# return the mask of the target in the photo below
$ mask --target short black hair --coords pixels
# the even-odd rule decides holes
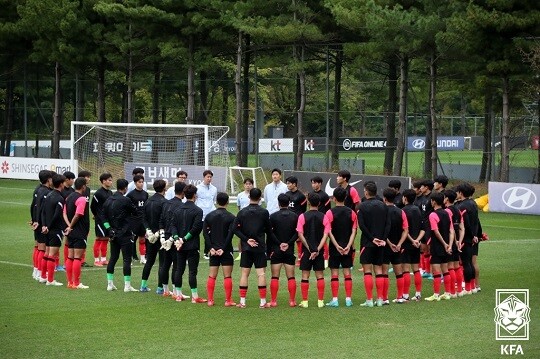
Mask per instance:
[[[87,181],[85,177],[79,177],[75,180],[74,185],[75,190],[79,190],[83,188],[87,183]]]
[[[340,170],[337,174],[337,176],[344,178],[348,183],[351,177],[351,173],[347,170]]]
[[[384,198],[389,202],[393,203],[397,195],[397,191],[393,188],[389,187],[383,190],[383,198]]]
[[[414,181],[412,184],[413,188],[419,189],[422,185],[422,180],[416,180],[418,181]]]
[[[106,180],[111,178],[112,180],[112,174],[107,172],[102,174],[101,174],[99,178],[99,181],[102,183]]]
[[[228,194],[223,192],[218,192],[216,196],[216,201],[218,205],[223,206],[227,205],[229,198]]]
[[[279,207],[288,207],[290,202],[290,200],[289,196],[283,193],[281,193],[280,195],[279,193],[277,200],[278,198]]]
[[[176,177],[178,177],[182,175],[185,175],[187,179],[188,175],[187,172],[182,170],[180,170],[176,172]]]
[[[186,186],[186,183],[184,182],[176,182],[174,186],[174,189],[175,195],[178,195],[183,193]]]
[[[184,191],[185,197],[190,200],[194,198],[194,197],[197,192],[197,187],[191,184],[189,184],[185,186]]]
[[[320,203],[320,196],[316,193],[312,192],[308,194],[308,201],[311,207],[318,207]]]
[[[212,171],[210,170],[205,170],[203,173],[203,177],[207,177],[205,176],[210,175],[213,177],[214,175]]]
[[[399,191],[401,187],[401,181],[399,180],[392,180],[388,182],[388,187],[397,189]]]
[[[280,169],[276,168],[274,168],[273,170],[272,168],[271,174],[275,173],[273,172],[278,172],[279,175],[282,175],[282,171]]]
[[[162,179],[158,179],[154,181],[153,186],[154,190],[159,193],[161,192],[165,189],[166,185],[166,181]]]
[[[54,188],[58,188],[59,186],[65,182],[66,178],[64,175],[58,174],[56,174],[52,176],[52,180]]]
[[[286,184],[287,182],[289,183],[298,185],[298,181],[297,177],[293,176],[288,176],[290,177],[286,178]]]
[[[48,170],[41,170],[38,175],[39,180],[41,184],[45,184],[51,177],[52,179],[52,172]]]
[[[252,184],[253,186],[254,184],[254,182],[252,178],[247,177],[247,178],[244,179],[243,184],[246,184],[248,182]]]
[[[67,171],[62,174],[67,178],[65,179],[75,179],[76,177],[74,173],[70,171]]]
[[[250,191],[249,196],[250,200],[256,201],[260,200],[262,194],[260,189],[258,188],[252,188]]]
[[[373,197],[377,195],[377,187],[374,181],[369,181],[365,183],[364,184],[364,188],[368,193],[369,195]]]
[[[117,179],[116,184],[117,190],[123,190],[127,188],[129,183],[128,182],[126,179],[120,178],[121,179]]]
[[[416,192],[412,189],[405,189],[402,194],[404,198],[406,198],[409,204],[413,204],[416,198]]]
[[[449,180],[447,176],[443,175],[437,175],[433,180],[433,182],[437,182],[442,184],[443,188],[445,188],[448,184]]]
[[[421,183],[421,186],[425,186],[429,188],[430,191],[433,190],[434,184],[433,180],[427,179],[423,179]]]
[[[83,170],[78,173],[78,177],[91,177],[91,172],[86,170]]]
[[[456,188],[456,192],[460,192],[464,195],[463,196],[467,198],[472,196],[473,195],[475,191],[475,187],[470,184],[466,182],[459,184]]]
[[[137,182],[141,180],[144,180],[144,176],[140,174],[136,174],[138,175],[134,175],[133,178],[133,182]]]
[[[322,177],[318,176],[315,176],[309,181],[317,183],[322,183],[323,181]]]
[[[133,169],[132,174],[134,176],[140,174],[144,174],[145,172],[143,168],[137,167]]]
[[[337,202],[344,202],[347,196],[347,191],[343,188],[341,186],[334,188],[333,195],[334,197]]]
[[[448,200],[452,205],[455,201],[457,197],[457,193],[453,190],[449,189],[444,191],[444,195]]]
[[[430,194],[430,200],[433,200],[437,205],[442,206],[443,206],[444,202],[444,197],[443,193],[437,192]]]

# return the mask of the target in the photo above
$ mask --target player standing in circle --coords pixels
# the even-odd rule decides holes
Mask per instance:
[[[87,289],[90,288],[80,282],[81,268],[82,264],[81,259],[87,244],[87,238],[90,228],[90,222],[89,213],[85,210],[88,205],[85,194],[87,180],[83,177],[80,177],[75,180],[75,191],[68,196],[66,200],[66,204],[64,210],[64,216],[67,226],[65,233],[68,239],[68,258],[66,262],[66,272],[68,283],[68,288],[79,289]]]
[[[279,204],[277,198],[281,193],[286,193],[288,189],[286,185],[281,180],[282,171],[278,168],[274,168],[271,172],[272,182],[265,186],[264,191],[264,200],[266,203],[266,208],[270,214],[279,211]]]
[[[203,210],[203,222],[207,214],[208,214],[215,209],[215,205],[217,193],[217,188],[211,183],[213,176],[213,172],[209,170],[205,170],[203,173],[203,181],[197,187],[197,198],[195,202],[196,205]],[[204,251],[204,258],[208,260],[209,258],[208,253],[209,249],[205,244]]]
[[[289,210],[289,203],[290,199],[287,194],[279,194],[278,199],[280,210],[270,215],[270,221],[272,228],[273,236],[269,237],[267,243],[270,255],[271,271],[271,281],[270,285],[271,293],[271,299],[270,304],[273,308],[277,306],[277,296],[279,288],[279,279],[281,268],[285,265],[285,272],[287,279],[289,295],[289,304],[292,308],[296,306],[296,284],[294,271],[295,267],[294,244],[298,240],[298,235],[296,228],[298,217],[293,211]]]
[[[357,230],[357,216],[355,212],[343,204],[347,195],[345,188],[337,187],[333,193],[335,203],[335,207],[326,212],[326,218],[331,228],[329,235],[331,243],[329,247],[330,251],[329,264],[331,271],[331,287],[333,300],[325,305],[331,307],[338,307],[339,275],[339,268],[342,268],[344,279],[344,285],[346,296],[345,303],[347,307],[352,306],[352,285],[351,268],[353,265],[353,260],[354,242]]]
[[[187,179],[188,175],[188,173],[182,170],[178,170],[176,174],[176,179],[175,181],[170,188],[166,191],[165,196],[166,199],[169,200],[175,197],[175,183],[181,182],[185,183]]]
[[[389,263],[392,263],[393,270],[396,277],[397,296],[393,302],[400,304],[406,302],[403,296],[404,288],[404,281],[402,269],[402,255],[403,251],[402,247],[408,236],[408,221],[405,212],[398,208],[395,204],[396,191],[392,188],[386,188],[383,192],[383,200],[387,207],[387,219],[390,223],[390,227],[386,241],[387,245],[385,245],[382,270],[384,277],[384,290],[383,294],[384,304],[389,304],[388,297],[389,284],[388,273]]]
[[[429,246],[431,235],[431,230],[429,220],[429,214],[433,212],[430,196],[434,186],[434,184],[432,180],[427,179],[420,182],[419,190],[421,194],[415,203],[419,206],[422,214],[422,218],[424,225],[425,235],[422,241],[421,247],[423,266],[425,271],[422,275],[423,278],[432,279],[434,278],[431,272],[431,252]]]
[[[435,192],[430,195],[431,201],[431,205],[434,210],[429,216],[429,221],[432,232],[430,246],[432,271],[434,279],[433,282],[434,294],[424,300],[429,301],[440,301],[442,298],[446,300],[451,299],[450,290],[451,283],[448,268],[448,259],[452,252],[452,245],[454,238],[454,232],[451,215],[452,211],[443,209],[444,201],[444,194],[439,192]],[[441,276],[441,270],[444,277],[445,293],[440,296]]]
[[[376,277],[375,281],[377,296],[377,300],[376,305],[379,307],[383,305],[384,278],[382,271],[384,248],[390,228],[390,223],[387,219],[387,206],[381,201],[376,199],[377,187],[374,182],[364,183],[364,194],[367,200],[360,204],[358,212],[358,224],[362,233],[361,239],[360,262],[362,266],[364,275],[364,284],[367,300],[360,306],[373,307],[373,282],[372,271],[375,271]]]
[[[80,170],[77,177],[84,177],[86,180],[86,189],[84,195],[87,200],[88,205],[86,206],[85,211],[85,215],[89,216],[90,210],[89,206],[90,207],[89,203],[90,203],[91,190],[90,185],[89,185],[92,174],[91,172],[86,170],[82,170],[81,172]],[[85,249],[81,258],[82,266],[83,267],[93,267],[87,263],[85,259],[86,255],[86,249]]]
[[[313,192],[311,193],[315,193],[319,195],[321,201],[320,202],[318,210],[324,214],[331,209],[331,200],[328,194],[322,189],[322,184],[323,180],[320,176],[316,176],[310,179]],[[328,242],[325,242],[324,251],[325,269],[328,265],[329,257],[329,249]],[[353,262],[354,260],[354,253],[353,251]],[[298,251],[299,255],[302,251]]]
[[[308,195],[309,210],[299,215],[297,226],[298,235],[302,243],[302,252],[300,260],[300,269],[302,272],[301,289],[302,295],[302,302],[298,305],[303,308],[308,308],[308,299],[310,271],[313,270],[317,281],[318,303],[319,308],[324,307],[324,291],[325,287],[324,276],[324,244],[327,240],[330,229],[330,225],[326,216],[317,210],[320,203],[320,199],[318,195],[313,193]]]
[[[174,212],[171,222],[170,230],[177,252],[177,269],[175,275],[175,283],[181,294],[182,278],[186,268],[186,262],[189,269],[188,279],[191,290],[191,295],[192,303],[205,303],[208,301],[198,296],[198,285],[197,281],[198,267],[200,259],[200,236],[203,226],[203,210],[195,204],[198,188],[192,185],[187,185],[184,189],[184,194],[187,201]],[[180,293],[175,300],[179,302],[185,300]]]
[[[146,247],[145,238],[146,230],[143,223],[144,215],[144,206],[149,197],[147,192],[143,189],[145,182],[143,175],[135,175],[133,178],[135,185],[135,189],[127,193],[126,197],[130,199],[137,211],[135,215],[131,217],[131,227],[134,237],[134,243],[139,243],[140,261],[141,265],[146,263]],[[137,260],[136,250],[134,246],[133,253],[133,259]]]
[[[434,183],[433,190],[433,191],[438,192],[444,193],[444,191],[445,191],[449,181],[447,176],[443,175],[437,175],[433,180],[433,185]]]
[[[155,194],[147,200],[144,206],[144,226],[146,229],[146,241],[145,245],[147,255],[146,262],[142,271],[141,285],[139,291],[142,292],[149,292],[150,290],[147,285],[147,282],[159,251],[161,244],[159,240],[160,236],[159,231],[159,226],[163,205],[167,201],[164,197],[166,182],[162,178],[154,181],[153,186]],[[159,269],[158,272],[158,287],[161,285],[160,280]]]
[[[402,255],[403,273],[404,284],[403,297],[405,300],[409,300],[410,278],[410,271],[412,267],[415,287],[415,295],[412,299],[416,301],[421,300],[422,278],[419,266],[421,253],[420,252],[420,245],[425,233],[423,224],[421,211],[417,206],[413,204],[416,197],[416,192],[412,189],[403,190],[403,199],[404,206],[402,210],[405,212],[409,226],[408,240],[404,242],[403,246],[404,251]]]
[[[127,180],[123,179],[118,179],[116,183],[117,192],[108,198],[105,203],[103,209],[104,218],[105,222],[103,223],[104,228],[109,232],[105,234],[110,238],[111,255],[107,268],[107,291],[112,291],[117,289],[114,283],[114,269],[121,252],[123,260],[124,292],[137,292],[139,291],[131,286],[131,264],[133,245],[133,236],[131,226],[131,216],[137,215],[137,209],[131,200],[125,196],[128,184]]]
[[[216,279],[220,265],[222,268],[224,278],[225,304],[226,307],[236,306],[232,299],[232,292],[233,284],[231,275],[234,261],[232,244],[234,215],[227,211],[227,206],[229,202],[229,196],[225,193],[219,192],[216,197],[218,208],[207,215],[203,224],[203,235],[210,254],[209,265],[209,276],[207,282],[208,306],[214,306],[214,295]]]
[[[238,210],[240,210],[246,207],[250,204],[249,194],[251,189],[254,188],[254,183],[253,179],[249,178],[245,178],[243,182],[244,187],[244,191],[238,193],[237,198],[237,204]]]
[[[135,168],[134,168],[132,172],[132,176],[134,177],[138,175],[143,176],[144,179],[144,174],[145,172],[143,168],[137,167]],[[130,193],[131,191],[135,190],[136,186],[136,181],[134,180],[128,184],[127,191],[126,193]],[[142,186],[142,190],[147,191],[147,185],[145,181]]]
[[[460,211],[454,204],[458,194],[452,190],[444,190],[444,204],[451,213],[452,223],[455,235],[455,236],[452,246],[452,253],[450,256],[448,264],[448,269],[450,276],[450,283],[451,281],[450,292],[452,298],[455,298],[463,296],[462,290],[463,272],[460,262],[459,254],[461,251],[461,245],[462,245],[465,232],[463,218]],[[456,293],[456,288],[458,288],[458,293]]]
[[[388,187],[394,189],[396,192],[396,196],[394,200],[394,202],[395,206],[401,209],[404,207],[403,200],[402,202],[403,195],[400,191],[401,187],[401,181],[397,180],[392,180],[388,182]]]
[[[254,265],[256,271],[260,301],[259,308],[269,308],[270,304],[266,302],[266,293],[267,289],[266,284],[265,272],[267,264],[266,249],[266,238],[272,237],[272,230],[270,222],[268,210],[263,208],[258,205],[261,197],[261,191],[257,188],[253,188],[250,192],[250,204],[238,213],[233,225],[234,234],[240,238],[242,246],[242,254],[240,262],[241,274],[239,285],[240,302],[237,307],[242,308],[246,308],[246,296],[248,288],[248,278],[252,268]]]
[[[354,211],[358,211],[358,207],[361,201],[360,197],[357,190],[353,187],[349,185],[349,183],[351,176],[350,172],[347,170],[340,170],[337,174],[337,179],[336,177],[337,184],[343,188],[347,191],[347,195],[345,201],[345,205],[350,208]]]
[[[108,264],[107,259],[107,252],[109,239],[106,235],[106,230],[103,225],[105,221],[103,211],[103,207],[106,200],[113,195],[112,191],[110,190],[113,182],[111,173],[102,173],[99,178],[101,186],[94,194],[91,202],[90,209],[94,217],[95,227],[95,234],[96,236],[93,247],[94,263],[95,266],[104,266]]]

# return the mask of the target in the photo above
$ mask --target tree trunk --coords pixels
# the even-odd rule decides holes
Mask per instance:
[[[243,145],[242,141],[243,137],[242,130],[242,94],[241,79],[242,57],[242,48],[243,36],[241,31],[239,31],[238,36],[237,58],[235,76],[235,98],[236,104],[235,121],[236,159],[236,165],[241,167],[242,161],[242,153]]]
[[[400,58],[400,90],[399,115],[399,119],[397,131],[397,141],[396,152],[393,175],[401,176],[403,164],[403,157],[406,143],[407,133],[407,117],[408,75],[409,61],[408,56],[405,55]]]
[[[491,176],[491,159],[492,153],[491,149],[492,135],[492,118],[493,100],[491,91],[487,90],[485,94],[484,103],[484,126],[483,141],[484,139],[481,167],[479,181],[480,183],[484,183],[490,180]]]
[[[222,102],[221,121],[221,125],[223,126],[227,126],[228,118],[228,107],[229,89],[229,85],[228,83],[229,79],[226,73],[223,77],[222,94]]]
[[[461,115],[460,134],[461,136],[465,136],[466,134],[466,122],[467,106],[467,102],[465,97],[462,92],[461,97]]]
[[[62,105],[61,82],[61,70],[59,62],[56,62],[55,67],[55,86],[54,107],[53,124],[53,128],[51,148],[51,158],[60,158],[60,138],[62,123],[61,109]]]
[[[159,111],[160,113],[160,97],[161,77],[161,73],[160,64],[157,60],[154,64],[154,80],[152,90],[152,124],[158,124],[160,120]]]
[[[388,71],[389,88],[386,120],[387,118],[386,137],[387,144],[385,149],[384,168],[384,174],[388,175],[392,174],[394,152],[396,145],[395,140],[396,132],[396,120],[397,88],[397,64],[394,56],[389,60],[389,73]]]
[[[537,101],[537,118],[538,128],[537,132],[538,138],[539,144],[538,142],[537,155],[538,155],[537,166],[536,183],[540,183],[540,93],[537,93],[538,98]]]
[[[509,80],[508,76],[504,76],[503,79],[502,106],[502,121],[501,144],[501,152],[500,175],[500,182],[509,182],[509,145],[508,141],[509,137],[510,120],[509,107]]]
[[[296,165],[295,170],[300,171],[303,165],[304,143],[304,127],[303,122],[305,109],[306,99],[306,91],[305,76],[305,72],[303,68],[304,64],[304,52],[305,48],[302,44],[301,49],[301,69],[298,73],[299,84],[300,88],[300,103],[298,108],[297,125],[297,133],[298,149],[296,153]]]
[[[241,162],[241,166],[247,166],[248,160],[248,136],[249,114],[249,71],[251,59],[250,39],[250,35],[246,34],[244,35],[245,45],[243,71],[242,107],[242,143]]]
[[[106,122],[105,113],[105,76],[106,62],[105,57],[101,57],[101,60],[98,66],[98,72],[97,95],[97,122]],[[98,164],[101,168],[105,165],[104,152],[104,145],[102,141],[103,134],[99,126],[96,130],[96,140],[98,144],[97,152]]]
[[[431,174],[430,178],[437,176],[438,155],[437,150],[437,146],[438,124],[436,113],[436,91],[437,73],[436,54],[434,50],[431,57],[430,66],[430,115],[432,126],[431,146],[432,150],[431,159]]]
[[[188,96],[187,109],[186,120],[186,124],[190,125],[194,124],[195,108],[195,92],[194,79],[195,75],[194,54],[194,42],[193,37],[191,34],[189,37],[188,50],[189,48],[188,59],[188,75],[187,82],[188,90],[187,88]],[[188,156],[194,154],[195,144],[195,139],[189,136],[192,132],[189,128],[186,132],[188,136],[186,143],[186,152]],[[191,157],[187,157],[189,158],[188,164],[196,164],[196,156]],[[199,146],[199,150],[205,147]],[[199,141],[199,145],[203,144]]]
[[[202,70],[199,75],[200,80],[199,83],[199,112],[197,116],[197,124],[208,124],[208,118],[207,114],[208,108],[208,79],[207,72]]]
[[[343,56],[343,45],[338,45],[336,49],[335,68],[334,95],[334,102],[332,128],[331,151],[332,166],[336,169],[339,168],[339,149],[338,145],[339,131],[340,116],[341,104],[341,82],[342,78]]]
[[[74,112],[75,121],[84,121],[84,112],[85,102],[84,93],[85,95],[84,86],[84,82],[80,73],[80,71],[76,72],[75,86],[75,114]]]
[[[10,156],[10,150],[12,137],[14,117],[14,82],[13,77],[14,67],[12,62],[9,67],[11,71],[8,71],[8,77],[6,82],[5,105],[6,103],[4,126],[4,132],[2,137],[1,146],[1,152],[0,150],[2,156]]]

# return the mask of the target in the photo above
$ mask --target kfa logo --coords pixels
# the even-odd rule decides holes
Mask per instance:
[[[518,345],[512,344],[510,345],[501,345],[500,350],[500,354],[503,355],[515,355],[519,354],[524,355],[523,349],[521,345]]]
[[[529,302],[529,289],[496,289],[496,305],[494,309],[495,314],[496,334],[496,340],[529,340],[529,334],[530,311]]]
[[[414,139],[412,143],[413,148],[418,149],[424,149],[425,147],[425,141],[422,139]]]
[[[536,204],[537,200],[536,194],[530,189],[523,187],[517,186],[509,188],[503,192],[502,197],[503,202],[509,207],[513,209],[519,210],[523,210],[528,209],[532,207]]]
[[[272,151],[281,151],[281,149],[280,147],[282,143],[280,140],[275,140],[277,141],[271,140],[271,146],[270,144],[271,150]]]
[[[310,140],[304,140],[304,150],[307,151],[314,151],[315,149],[315,141],[312,139],[308,139]]]

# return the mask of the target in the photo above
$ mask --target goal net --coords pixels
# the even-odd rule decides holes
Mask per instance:
[[[188,174],[189,183],[198,184],[202,179],[202,174],[205,169],[211,169],[214,173],[214,183],[222,192],[227,190],[228,167],[230,163],[226,136],[230,128],[224,126],[188,125],[170,124],[166,125],[156,124],[137,124],[90,122],[81,122],[73,121],[71,125],[71,159],[78,162],[78,171],[87,170],[92,173],[90,185],[92,189],[100,188],[99,177],[101,173],[110,172],[114,179],[125,178],[130,182],[132,170],[137,166],[145,170],[145,180],[151,190],[154,179],[167,179],[171,185],[178,170],[185,170]]]
[[[260,167],[242,167],[234,166],[229,168],[230,192],[233,196],[244,190],[243,183],[246,178],[251,178],[254,182],[254,186],[262,190],[268,183],[264,170]]]

